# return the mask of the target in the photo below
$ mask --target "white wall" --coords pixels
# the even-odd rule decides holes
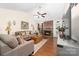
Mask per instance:
[[[64,3],[64,12],[66,15],[68,8],[69,10],[70,3]]]
[[[32,30],[31,26],[32,20],[30,19],[30,15],[28,13],[17,11],[5,9],[0,9],[0,33],[8,34],[7,33],[5,30],[6,27],[8,22],[11,21],[12,27],[11,25],[12,31],[11,29],[11,34],[15,32],[16,31],[20,31],[21,29],[21,21],[24,21],[29,22],[29,28],[30,26],[29,30]],[[13,22],[14,20],[16,23],[16,25],[14,27]]]
[[[78,5],[73,7],[71,11],[72,15],[71,25],[72,24],[71,26],[72,36],[73,39],[79,41],[79,3]]]

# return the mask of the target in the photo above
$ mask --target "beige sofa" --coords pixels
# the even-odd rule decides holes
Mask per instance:
[[[31,55],[34,51],[34,44],[32,40],[28,41],[25,41],[23,44],[19,45],[18,46],[18,42],[14,42],[17,41],[14,39],[17,39],[12,36],[3,34],[0,34],[0,56],[26,56]],[[13,42],[12,43],[12,41],[13,41]]]

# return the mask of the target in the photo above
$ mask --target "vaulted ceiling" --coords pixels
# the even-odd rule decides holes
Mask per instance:
[[[40,9],[44,12],[47,12],[47,18],[53,19],[57,20],[55,19],[61,19],[64,13],[64,3],[55,3],[51,4],[45,3],[0,3],[0,8],[9,9],[14,10],[18,10],[16,11],[20,10],[18,11],[29,12],[34,12],[38,10],[36,9],[40,6],[42,6],[42,9]]]

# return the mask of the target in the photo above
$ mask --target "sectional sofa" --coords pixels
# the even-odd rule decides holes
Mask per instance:
[[[28,41],[24,41],[24,43],[19,45],[17,40],[15,36],[3,34],[0,34],[0,56],[27,56],[32,55],[32,54],[34,51],[34,44],[33,40]]]

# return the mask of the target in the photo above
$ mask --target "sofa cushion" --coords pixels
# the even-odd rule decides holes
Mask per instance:
[[[0,55],[2,55],[7,52],[11,50],[12,50],[9,46],[0,40]]]
[[[11,48],[16,48],[14,47],[18,46],[18,42],[15,36],[8,35],[4,34],[0,34],[0,40],[1,40],[5,43]]]

